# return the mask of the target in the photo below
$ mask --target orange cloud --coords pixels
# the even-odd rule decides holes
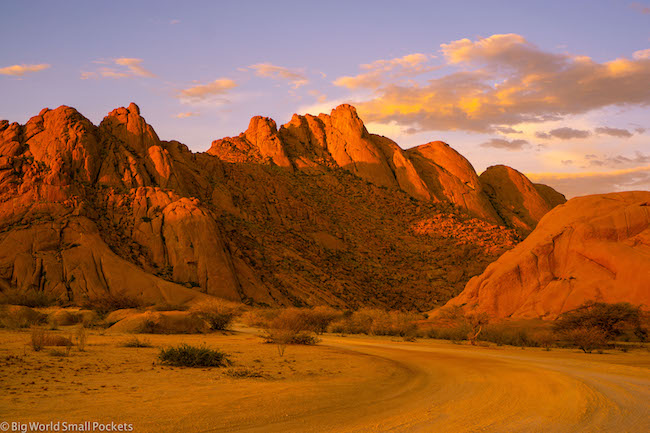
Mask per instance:
[[[180,112],[182,113],[178,113],[173,117],[180,118],[186,118],[191,117],[198,116],[201,114],[198,112]]]
[[[23,64],[19,65],[14,65],[2,68],[0,68],[0,74],[4,75],[21,76],[25,75],[27,73],[37,72],[52,67],[48,64]]]
[[[611,192],[635,190],[650,190],[650,166],[643,166],[634,168],[601,172],[561,173],[527,173],[526,176],[532,181],[536,183],[543,183],[551,186],[564,194],[569,198],[578,196]]]
[[[192,101],[198,101],[205,100],[211,97],[224,94],[229,90],[237,86],[237,83],[231,79],[225,78],[221,78],[213,81],[213,82],[206,84],[196,85],[180,91],[178,95],[180,98]]]
[[[386,80],[399,78],[409,76],[415,76],[439,68],[439,66],[426,66],[426,64],[432,56],[419,53],[415,53],[388,60],[378,60],[369,64],[364,64],[359,67],[367,72],[354,76],[348,76],[340,77],[332,83],[335,85],[352,89],[363,88],[375,89],[380,87],[384,84]]]
[[[114,67],[104,66],[94,71],[82,71],[80,79],[94,79],[103,78],[116,79],[141,77],[152,78],[157,76],[142,66],[143,60],[136,58],[119,58],[108,61],[105,60],[93,61],[93,63],[104,65],[108,65],[113,64],[119,67]]]
[[[115,60],[115,63],[119,65],[126,66],[133,75],[144,77],[155,77],[155,74],[147,70],[143,67],[141,65],[143,61],[142,59],[132,58],[119,58]]]
[[[302,86],[308,84],[309,81],[301,70],[295,70],[266,63],[262,63],[253,65],[249,66],[249,68],[254,70],[257,76],[269,78],[276,80],[284,80],[289,81],[294,89]]]
[[[430,80],[426,84],[385,82],[371,77],[356,77],[357,81],[344,81],[337,84],[349,86],[376,85],[375,97],[369,101],[355,102],[360,113],[368,121],[384,123],[395,122],[416,127],[422,130],[466,130],[480,132],[488,132],[526,122],[540,122],[562,119],[565,115],[579,114],[609,106],[647,106],[650,102],[650,58],[642,51],[636,53],[632,59],[616,59],[609,62],[599,63],[588,57],[545,52],[517,34],[504,34],[477,40],[462,39],[441,46],[448,66],[461,69]]]

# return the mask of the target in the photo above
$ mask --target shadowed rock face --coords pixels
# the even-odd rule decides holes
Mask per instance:
[[[343,104],[330,114],[295,116],[279,129],[272,119],[254,116],[247,130],[238,136],[214,141],[208,153],[193,153],[177,141],[161,141],[135,104],[113,110],[97,127],[70,106],[44,110],[24,125],[0,121],[0,291],[9,288],[45,290],[77,303],[107,293],[126,292],[149,300],[184,303],[207,294],[252,303],[274,305],[308,305],[325,304],[354,307],[366,305],[426,310],[458,293],[470,277],[481,272],[489,262],[515,244],[516,234],[500,225],[511,223],[498,213],[469,162],[443,142],[436,142],[405,151],[390,139],[369,133],[353,107]],[[544,195],[559,203],[558,194],[543,188]],[[459,212],[458,207],[483,220],[479,221]],[[446,230],[437,230],[442,221]]]
[[[586,196],[572,199],[545,215],[531,234],[521,243],[494,262],[479,276],[472,278],[459,296],[450,301],[448,305],[464,305],[468,310],[484,311],[495,317],[506,318],[553,318],[590,300],[605,302],[627,302],[637,305],[650,306],[650,293],[648,286],[650,279],[650,192],[626,192],[611,194]]]
[[[524,236],[532,231],[542,217],[554,207],[567,201],[564,196],[546,185],[534,184],[520,172],[507,166],[499,165],[489,167],[479,178],[484,191],[501,219]]]

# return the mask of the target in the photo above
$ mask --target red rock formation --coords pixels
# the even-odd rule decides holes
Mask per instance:
[[[515,228],[520,234],[526,235],[532,231],[543,216],[557,205],[567,202],[564,196],[546,185],[535,185],[521,173],[507,166],[497,165],[488,168],[479,178],[483,188],[500,217],[511,227]]]
[[[469,310],[486,312],[497,318],[553,318],[590,300],[612,303],[625,302],[650,307],[650,292],[647,287],[650,282],[650,192],[627,192],[575,198],[554,209],[541,219],[537,227],[524,241],[494,262],[479,276],[472,278],[459,296],[451,300],[447,305],[463,305]]]
[[[444,143],[432,143],[406,152],[390,139],[369,133],[353,107],[343,104],[329,115],[295,116],[278,130],[273,119],[253,117],[248,129],[237,137],[216,140],[207,153],[192,153],[182,143],[161,141],[135,104],[113,110],[97,127],[70,106],[43,111],[23,125],[0,121],[0,290],[11,288],[44,290],[78,303],[108,293],[124,292],[154,302],[183,303],[206,294],[267,305],[373,305],[424,310],[458,292],[470,277],[482,271],[490,260],[513,243],[512,233],[492,225],[473,222],[450,203],[490,222],[501,224],[470,163]],[[444,213],[445,234],[432,228]],[[483,248],[490,239],[499,245]],[[551,190],[543,193],[557,201]]]

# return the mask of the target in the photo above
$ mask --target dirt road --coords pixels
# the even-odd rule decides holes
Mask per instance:
[[[273,345],[262,344],[258,336],[245,333],[230,335],[149,335],[153,348],[134,349],[122,347],[126,335],[91,334],[86,352],[73,352],[67,357],[54,357],[44,351],[35,353],[27,348],[28,333],[2,331],[0,339],[0,421],[109,421],[133,423],[135,432],[265,432],[650,432],[650,352],[641,349],[628,353],[584,354],[576,351],[467,346],[428,340],[413,342],[393,341],[389,338],[325,336],[319,346],[291,346],[281,357]],[[157,362],[158,348],[182,342],[217,347],[229,353],[236,366],[257,369],[263,377],[233,377],[224,369],[195,369],[164,367]]]
[[[292,419],[280,422],[232,429],[216,429],[211,431],[277,432],[284,431],[337,432],[629,432],[650,432],[650,372],[648,368],[604,362],[601,354],[596,362],[591,355],[571,354],[563,356],[557,352],[491,349],[456,346],[436,346],[395,342],[382,342],[345,338],[326,338],[322,344],[336,348],[391,361],[400,379],[388,389],[378,390],[372,397],[352,402],[344,395],[320,396],[328,399],[332,404],[317,411],[308,410]]]

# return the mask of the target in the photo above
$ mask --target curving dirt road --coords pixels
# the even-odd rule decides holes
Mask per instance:
[[[186,432],[197,433],[220,432],[571,432],[650,432],[650,352],[643,350],[586,355],[577,351],[478,347],[426,340],[412,343],[372,337],[324,337],[318,346],[292,346],[281,356],[273,345],[263,344],[253,330],[224,335],[147,335],[153,347],[134,349],[122,346],[131,335],[107,335],[93,330],[86,351],[59,357],[27,349],[28,332],[0,331],[0,421],[110,421],[133,423],[135,432]],[[262,377],[231,377],[225,369],[192,369],[161,366],[156,362],[159,348],[181,343],[204,344],[226,351],[237,366],[256,369],[264,373]]]
[[[323,432],[650,432],[650,372],[648,368],[591,360],[590,355],[554,352],[505,350],[459,346],[442,346],[331,337],[321,344],[338,349],[388,360],[396,370],[391,385],[375,391],[374,395],[356,399],[354,394],[319,395],[318,410],[311,410],[309,401],[302,401],[303,411],[283,421],[246,424],[208,431],[277,432],[297,431]],[[323,406],[323,399],[330,403]]]

